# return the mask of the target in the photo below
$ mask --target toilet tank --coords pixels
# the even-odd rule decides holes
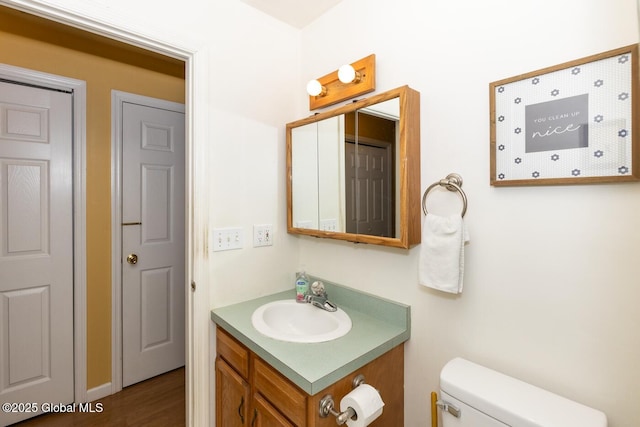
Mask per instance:
[[[440,380],[441,392],[440,401],[453,405],[459,412],[459,418],[445,410],[441,411],[442,427],[501,427],[505,426],[522,427],[607,427],[607,421],[604,413],[519,380],[460,358],[456,358],[447,363],[441,372]]]

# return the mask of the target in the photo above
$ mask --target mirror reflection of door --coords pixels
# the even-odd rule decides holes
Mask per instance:
[[[359,111],[356,113],[345,114],[345,123],[346,136],[345,141],[345,180],[347,184],[345,189],[346,219],[346,232],[385,237],[395,237],[395,182],[394,159],[397,121]]]

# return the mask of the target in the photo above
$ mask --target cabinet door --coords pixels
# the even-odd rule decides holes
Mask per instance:
[[[301,390],[268,364],[258,357],[253,356],[253,362],[252,385],[255,391],[259,393],[267,399],[271,404],[275,408],[296,426],[301,427],[307,427],[307,394]]]
[[[253,398],[252,402],[253,410],[251,425],[250,427],[296,427],[291,423],[259,394],[256,393]]]
[[[250,393],[249,384],[234,370],[222,359],[218,358],[216,361],[216,426],[221,427],[238,427],[245,426],[248,421],[248,409]]]

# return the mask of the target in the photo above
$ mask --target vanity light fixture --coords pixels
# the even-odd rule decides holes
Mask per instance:
[[[353,63],[341,66],[338,70],[317,79],[309,81],[307,85],[307,91],[309,95],[309,109],[313,110],[335,104],[341,101],[361,95],[375,90],[375,53]]]
[[[338,77],[341,82],[346,84],[351,83],[359,83],[362,77],[360,73],[350,64],[345,64],[338,69]]]
[[[327,93],[327,88],[321,84],[318,80],[312,80],[307,83],[307,93],[311,96],[319,96],[321,97],[326,95]]]

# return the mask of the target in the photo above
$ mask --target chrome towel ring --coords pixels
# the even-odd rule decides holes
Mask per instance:
[[[428,213],[426,206],[426,200],[429,192],[435,187],[439,185],[444,187],[450,191],[457,191],[462,198],[463,202],[463,208],[461,214],[463,218],[465,214],[467,209],[467,197],[461,187],[463,181],[460,175],[455,173],[451,173],[444,178],[430,185],[425,191],[422,198],[422,206],[424,214],[427,215]]]

